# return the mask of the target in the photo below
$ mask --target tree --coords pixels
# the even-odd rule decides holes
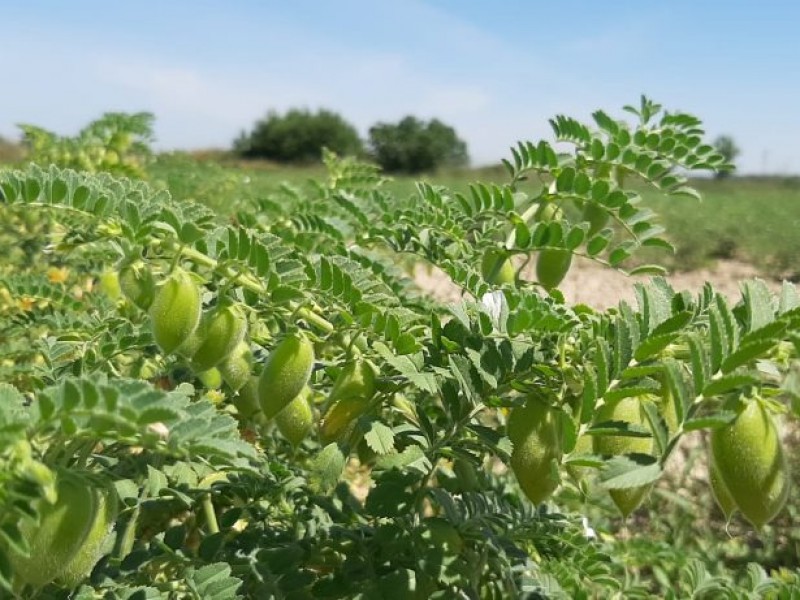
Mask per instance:
[[[726,163],[733,164],[734,160],[740,153],[740,149],[735,143],[732,137],[727,135],[721,135],[716,138],[713,144],[718,153],[724,157]],[[715,175],[716,178],[721,179],[730,175],[730,171],[726,170],[720,170]]]
[[[326,147],[338,154],[355,155],[362,153],[362,143],[355,128],[336,113],[323,109],[313,114],[307,110],[291,109],[283,116],[271,110],[266,118],[257,122],[250,134],[243,133],[234,143],[234,151],[246,158],[263,158],[280,162],[301,163],[316,162],[320,160],[322,148]]]
[[[369,144],[371,153],[375,161],[386,171],[414,173],[433,170],[445,166],[462,166],[468,163],[467,145],[457,135],[453,128],[435,118],[427,123],[412,116],[407,116],[396,124],[378,123],[369,129]]]

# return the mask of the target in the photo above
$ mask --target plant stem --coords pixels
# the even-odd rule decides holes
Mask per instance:
[[[210,493],[204,494],[201,502],[207,527],[212,534],[216,534],[220,531]]]
[[[312,325],[328,333],[333,333],[334,325],[313,311],[294,302],[290,302],[287,306],[299,317],[307,321]],[[174,243],[167,248],[177,252],[196,263],[212,269],[220,268],[218,261],[192,248]],[[248,274],[237,273],[230,267],[223,268],[223,274],[247,289],[257,294],[266,294],[267,290],[258,280]]]
[[[126,524],[122,535],[113,555],[116,562],[121,563],[133,549],[136,537],[136,527],[141,511],[142,502],[148,497],[148,488],[146,485],[142,487],[137,504]]]
[[[126,523],[117,552],[114,554],[117,561],[122,562],[132,550],[135,542],[136,525],[141,511],[141,502],[136,507]]]

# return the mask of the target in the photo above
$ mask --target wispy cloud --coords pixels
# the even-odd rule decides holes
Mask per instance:
[[[717,31],[714,43],[703,42],[717,22],[707,10],[685,25],[672,8],[585,7],[573,16],[576,0],[548,8],[516,1],[514,8],[459,3],[454,0],[405,0],[401,3],[348,0],[326,4],[311,0],[211,3],[141,1],[134,9],[125,4],[101,5],[100,0],[89,0],[44,12],[36,3],[18,4],[6,17],[4,35],[0,42],[0,71],[4,76],[4,93],[0,95],[0,135],[16,135],[14,122],[31,122],[68,134],[106,110],[153,111],[160,148],[224,146],[271,109],[284,111],[291,107],[326,108],[338,111],[364,134],[375,121],[394,121],[410,113],[425,118],[437,117],[451,125],[467,140],[475,163],[493,162],[508,154],[508,147],[517,141],[551,135],[546,119],[560,112],[586,119],[598,106],[611,111],[645,93],[673,108],[696,112],[707,121],[710,134],[731,133],[743,149],[742,170],[760,170],[767,150],[770,165],[800,171],[794,141],[799,134],[792,101],[800,91],[781,66],[780,35],[789,40],[788,26],[766,41],[772,61],[763,61],[762,43],[734,33],[748,22],[726,23],[731,41]],[[133,20],[132,14],[158,13],[159,20]],[[688,39],[675,37],[685,29]]]
[[[97,78],[107,93],[115,91],[131,100],[137,100],[158,116],[159,146],[174,147],[190,144],[205,145],[226,145],[241,128],[248,128],[269,109],[281,111],[300,106],[313,109],[323,107],[339,110],[365,133],[369,126],[380,120],[395,120],[409,113],[425,118],[441,117],[454,121],[486,118],[486,111],[494,101],[490,93],[478,85],[441,82],[414,71],[405,61],[388,55],[382,60],[372,56],[350,65],[349,71],[321,77],[318,81],[301,84],[281,76],[253,79],[238,73],[220,73],[185,65],[152,64],[132,59],[103,59],[96,66]],[[184,127],[189,123],[196,123],[189,131]],[[333,66],[322,61],[319,67]]]

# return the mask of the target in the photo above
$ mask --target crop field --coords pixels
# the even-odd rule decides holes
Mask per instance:
[[[800,179],[712,179],[730,167],[692,115],[668,112],[644,97],[621,121],[599,110],[588,125],[563,116],[553,122],[553,138],[517,146],[502,167],[388,177],[372,163],[322,150],[322,164],[304,167],[245,160],[226,153],[152,153],[151,114],[108,113],[71,139],[31,126],[26,129],[27,158],[8,152],[0,174],[0,598],[42,600],[435,599],[752,598],[795,600],[800,592],[800,290]]]
[[[676,271],[689,271],[714,265],[720,260],[735,260],[749,264],[761,275],[768,278],[796,280],[800,275],[797,258],[800,250],[800,177],[697,179],[692,182],[702,195],[702,201],[686,197],[668,198],[643,186],[636,186],[643,196],[643,202],[658,214],[676,250],[674,255],[657,252],[639,258],[657,259]],[[275,192],[285,183],[303,188],[311,180],[326,177],[323,167],[287,167],[270,163],[253,164],[225,159],[214,161],[202,156],[198,161],[190,155],[161,155],[150,168],[153,179],[165,182],[174,195],[200,200],[224,216],[230,214],[240,207],[238,202]],[[401,196],[414,194],[417,181],[421,180],[465,194],[470,184],[478,182],[501,182],[508,179],[507,171],[499,167],[454,171],[422,176],[393,176],[386,188]]]

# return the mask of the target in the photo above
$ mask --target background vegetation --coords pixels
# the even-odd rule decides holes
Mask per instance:
[[[407,116],[395,124],[379,123],[369,128],[369,141],[370,155],[383,170],[389,173],[403,173],[418,174],[424,172],[432,172],[443,167],[463,167],[469,162],[466,143],[458,137],[455,130],[436,119],[426,122],[420,120],[412,116]]]
[[[370,127],[366,151],[355,128],[339,115],[329,110],[320,110],[314,113],[307,110],[291,109],[284,116],[271,111],[264,120],[257,122],[250,133],[244,133],[234,142],[233,153],[245,159],[263,159],[286,164],[305,165],[321,162],[324,149],[345,156],[369,157],[387,172],[415,174],[435,171],[443,167],[459,167],[467,165],[469,160],[465,142],[459,138],[453,128],[436,119],[426,122],[409,115],[396,123],[379,123]]]
[[[702,200],[667,200],[643,187],[642,192],[648,204],[657,211],[676,249],[675,256],[661,257],[672,270],[687,271],[713,266],[718,259],[735,259],[754,265],[767,277],[799,281],[800,273],[797,258],[800,254],[800,177],[734,177],[724,180],[702,179],[691,182],[702,192]],[[324,177],[325,171],[321,164],[294,166],[268,162],[238,161],[226,151],[159,154],[148,167],[150,178],[168,188],[177,197],[197,200],[223,213],[233,212],[254,198],[272,193],[286,186],[302,188],[312,180]],[[447,169],[417,177],[395,174],[386,186],[402,195],[414,193],[417,179],[444,186],[464,193],[470,182],[496,180],[504,174],[500,166],[495,168]],[[6,143],[5,164],[21,164],[23,150],[17,144]],[[691,203],[692,211],[686,210],[686,203]]]
[[[321,159],[321,153],[323,146],[341,155],[358,155],[362,153],[362,143],[355,128],[336,113],[322,109],[314,113],[307,110],[293,109],[282,115],[271,111],[266,118],[256,123],[250,134],[243,134],[234,144],[234,151],[241,156],[247,158],[262,158],[279,162],[292,163],[318,163]]]
[[[800,177],[784,178],[733,177],[725,180],[696,179],[691,182],[702,194],[702,200],[665,198],[641,185],[641,192],[646,203],[656,211],[676,249],[675,255],[659,256],[672,270],[687,271],[713,266],[718,259],[737,259],[756,266],[765,276],[796,281],[800,276],[797,258],[800,254],[800,237],[796,234],[800,221]],[[196,199],[223,213],[233,212],[254,198],[277,191],[286,186],[303,189],[314,179],[326,177],[322,165],[286,166],[267,162],[241,163],[223,155],[215,155],[210,161],[190,154],[161,154],[150,167],[151,179],[161,182],[179,197]],[[465,193],[472,181],[500,181],[504,176],[503,167],[472,169],[446,169],[433,174],[422,174],[417,177],[395,174],[385,185],[400,196],[414,194],[416,181],[421,180]],[[639,257],[642,261],[655,256],[646,252]]]

